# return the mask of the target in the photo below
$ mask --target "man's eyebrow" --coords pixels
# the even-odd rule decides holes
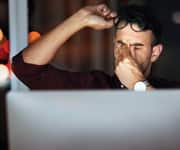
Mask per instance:
[[[121,40],[114,40],[119,43],[123,43],[123,41]]]
[[[129,44],[132,46],[144,46],[144,44],[140,43],[132,43],[134,44]],[[127,44],[121,40],[118,40],[115,42],[120,43],[125,45],[129,45],[128,44]]]
[[[133,46],[144,46],[144,44],[140,43],[134,43],[129,45]]]
[[[124,45],[125,45],[127,44],[122,41],[122,40],[118,40],[115,42],[120,43]]]

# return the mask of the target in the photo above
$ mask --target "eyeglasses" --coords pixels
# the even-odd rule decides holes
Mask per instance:
[[[140,32],[150,29],[148,30],[153,30],[152,26],[149,24],[145,23],[142,19],[143,18],[133,18],[133,17],[127,20],[122,18],[123,17],[117,17],[113,20],[114,22],[114,24],[116,28],[120,30],[124,28],[128,25],[130,25],[131,29],[136,32]],[[153,42],[152,41],[152,46],[156,45],[157,43],[158,45],[158,42],[156,38],[155,38]]]
[[[127,21],[127,20],[120,17],[118,17],[114,19],[114,24],[116,28],[121,30],[122,29],[124,28],[129,24],[132,30],[136,32],[141,32],[149,28],[149,26],[143,22],[144,21],[140,18],[132,19],[134,18],[132,18]]]

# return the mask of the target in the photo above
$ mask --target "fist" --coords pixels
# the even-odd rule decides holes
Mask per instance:
[[[117,76],[123,85],[124,85],[129,89],[133,89],[134,85],[137,81],[141,81],[145,79],[145,78],[138,64],[133,58],[129,49],[129,48],[125,45],[120,48],[116,48],[115,51],[115,72]]]
[[[86,14],[85,17],[87,27],[89,27],[97,30],[101,30],[111,28],[113,25],[113,19],[117,16],[116,12],[112,11],[107,5],[103,4],[99,4],[99,5],[92,6],[88,6],[82,9],[81,11],[85,14]]]

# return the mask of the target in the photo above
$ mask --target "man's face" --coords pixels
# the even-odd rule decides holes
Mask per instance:
[[[137,32],[133,31],[130,25],[128,25],[122,29],[118,29],[116,32],[114,43],[114,46],[115,56],[118,50],[119,51],[124,45],[128,46],[128,47],[133,58],[137,63],[142,70],[143,73],[146,73],[147,70],[150,69],[152,62],[153,62],[152,57],[153,46],[152,45],[153,38],[154,38],[152,33],[150,30],[139,32]],[[116,60],[116,55],[115,58]]]

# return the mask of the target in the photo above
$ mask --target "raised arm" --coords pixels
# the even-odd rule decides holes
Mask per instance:
[[[106,5],[102,4],[98,5],[90,6],[88,6],[81,9],[62,23],[58,25],[53,29],[45,35],[40,38],[40,39],[23,50],[23,56],[24,62],[32,64],[40,65],[44,65],[49,63],[54,57],[58,49],[74,34],[82,29],[86,27],[89,27],[96,30],[101,30],[111,28],[113,25],[113,20],[116,16],[116,13],[110,10]]]

